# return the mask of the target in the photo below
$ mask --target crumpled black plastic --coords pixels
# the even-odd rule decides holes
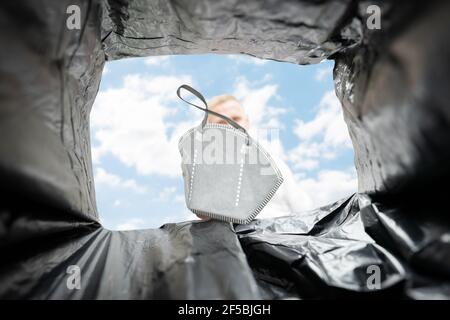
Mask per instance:
[[[0,299],[163,299],[235,299],[320,298],[343,297],[450,298],[450,223],[448,201],[450,175],[449,48],[449,4],[445,1],[272,1],[125,1],[38,0],[0,3],[0,41],[5,47],[0,57]],[[287,217],[255,221],[248,225],[234,225],[217,221],[168,224],[158,229],[123,231],[108,231],[100,225],[96,207],[89,138],[89,114],[98,89],[105,60],[139,56],[206,52],[241,53],[298,64],[315,63],[327,58],[335,60],[334,78],[336,93],[342,104],[355,152],[355,165],[358,173],[359,193],[324,208]],[[383,17],[381,30],[367,30],[365,22],[366,7],[374,3],[380,6]],[[79,5],[83,17],[81,30],[68,30],[64,24],[68,5]],[[81,289],[70,289],[70,266],[78,266],[81,273]],[[373,288],[373,267],[380,269],[380,284]]]
[[[129,231],[108,231],[96,223],[56,219],[62,212],[30,201],[25,206],[16,201],[6,202],[12,210],[2,213],[2,231],[1,246],[2,258],[0,266],[0,294],[2,298],[69,299],[252,299],[388,297],[407,298],[449,298],[448,264],[449,246],[448,233],[443,234],[441,228],[426,230],[412,221],[400,221],[398,210],[382,209],[366,195],[354,195],[328,206],[298,215],[258,220],[246,225],[233,225],[217,221],[168,224],[156,229]],[[81,290],[70,290],[67,285],[70,275],[67,268],[74,265],[81,269]],[[373,273],[373,266],[379,267],[380,283],[375,283],[369,278]],[[29,233],[31,219],[33,233]]]
[[[300,297],[305,298],[359,297],[442,298],[448,298],[449,290],[448,272],[450,265],[450,249],[448,239],[448,225],[438,228],[432,224],[425,226],[415,221],[413,215],[408,219],[401,219],[402,214],[399,210],[386,208],[372,201],[368,195],[358,194],[325,207],[304,214],[263,220],[257,220],[248,225],[238,225],[236,230],[248,259],[263,292],[270,298]],[[433,272],[423,273],[419,276],[412,268],[418,260],[422,260]],[[373,286],[373,265],[380,269],[380,280],[379,287]],[[423,254],[430,249],[435,259],[426,261]]]

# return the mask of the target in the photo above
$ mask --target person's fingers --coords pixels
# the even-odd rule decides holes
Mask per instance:
[[[202,221],[206,221],[211,219],[210,218],[206,216],[202,215],[197,215],[197,217],[201,219]]]

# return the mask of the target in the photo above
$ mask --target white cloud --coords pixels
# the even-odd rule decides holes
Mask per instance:
[[[179,194],[174,197],[174,201],[178,203],[185,203],[185,195],[183,194]]]
[[[337,146],[341,145],[350,146],[351,142],[348,134],[348,130],[343,118],[341,104],[335,95],[334,91],[330,91],[325,93],[320,102],[318,112],[313,120],[306,122],[301,120],[297,120],[296,128],[294,130],[295,134],[303,141],[310,141],[317,137],[322,138],[325,143],[332,146]]]
[[[233,95],[241,102],[245,109],[245,110],[249,117],[251,127],[255,130],[261,128],[281,128],[283,127],[280,120],[281,115],[286,112],[286,109],[269,105],[269,101],[272,99],[278,99],[277,92],[278,87],[274,84],[268,84],[258,87],[251,86],[251,82],[247,80],[247,78],[241,76],[236,79]]]
[[[145,187],[138,185],[136,181],[132,179],[124,179],[114,174],[108,172],[102,168],[96,168],[94,178],[96,185],[105,185],[109,187],[121,188],[130,189],[138,193],[144,193],[147,191]]]
[[[273,79],[273,75],[268,73],[266,74],[265,74],[263,78],[262,77],[261,82],[268,82],[272,80]]]
[[[327,77],[331,78],[333,69],[332,67],[326,66],[328,67],[323,67],[318,69],[316,72],[315,76],[315,80],[320,81],[318,82],[324,81]]]
[[[319,104],[318,111],[315,117],[310,121],[297,120],[294,131],[299,140],[299,144],[293,149],[289,151],[288,159],[293,165],[295,169],[303,169],[308,170],[317,168],[321,159],[332,159],[341,151],[345,149],[352,148],[352,146],[347,127],[343,118],[342,109],[339,101],[332,90],[324,94]]]
[[[168,201],[171,197],[176,191],[176,187],[165,187],[159,194],[158,199],[162,201]]]
[[[153,56],[145,58],[144,62],[146,65],[155,66],[163,66],[167,65],[170,60],[170,56]]]
[[[91,154],[92,162],[94,165],[98,165],[102,162],[100,160],[101,154],[100,149],[92,145],[91,150]]]
[[[145,222],[143,219],[137,218],[131,218],[125,222],[117,225],[115,229],[116,230],[133,230],[142,228],[144,226]]]
[[[115,200],[113,204],[115,207],[120,206],[121,205],[121,201],[119,200]]]
[[[179,137],[186,131],[200,121],[202,115],[194,112],[190,120],[175,122],[171,119],[180,111],[178,106],[174,106],[179,100],[175,93],[178,86],[184,83],[191,83],[191,78],[185,75],[175,76],[155,76],[129,75],[124,78],[123,86],[99,92],[91,113],[91,122],[94,139],[93,158],[98,164],[104,155],[110,154],[129,167],[134,167],[138,173],[144,175],[157,174],[169,176],[180,176],[180,158],[177,146]]]
[[[277,162],[282,171],[285,181],[275,196],[262,211],[258,218],[269,218],[294,214],[298,214],[330,204],[354,193],[357,189],[357,180],[356,173],[354,169],[345,170],[341,171],[337,170],[325,170],[319,171],[317,175],[313,177],[307,178],[301,173],[292,176]]]
[[[298,191],[304,193],[309,200],[309,206],[304,209],[310,210],[326,205],[352,194],[357,191],[357,177],[353,168],[350,170],[345,171],[331,170],[323,170],[318,173],[317,177],[313,178],[301,178],[297,180]]]
[[[193,221],[191,220],[197,221],[201,219],[199,218],[189,210],[188,209],[184,209],[181,213],[174,214],[172,215],[168,215],[162,218],[160,224],[161,222],[161,225],[168,223],[177,223],[187,221]]]
[[[239,64],[240,63],[251,64],[259,66],[266,64],[269,61],[267,60],[266,60],[254,57],[247,55],[226,55],[226,57],[234,61]]]
[[[112,225],[110,229],[113,230],[120,230],[124,231],[127,230],[131,230],[151,228],[157,228],[167,223],[178,223],[188,221],[199,221],[200,219],[194,214],[186,208],[183,209],[173,214],[168,214],[164,216],[160,217],[155,221],[155,219],[146,219],[135,217],[133,217],[115,225]]]

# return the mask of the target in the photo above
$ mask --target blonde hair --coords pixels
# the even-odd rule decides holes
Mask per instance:
[[[216,96],[211,99],[208,104],[208,106],[212,109],[213,109],[219,105],[227,101],[233,100],[238,102],[238,101],[234,96],[227,94],[224,95]]]

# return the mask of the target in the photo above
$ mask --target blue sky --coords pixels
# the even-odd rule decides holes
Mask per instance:
[[[98,211],[103,225],[109,229],[120,230],[158,227],[165,223],[196,219],[186,208],[177,144],[179,137],[187,130],[200,122],[203,113],[178,100],[175,89],[184,82],[201,91],[208,100],[216,95],[228,93],[235,95],[243,104],[249,116],[253,129],[259,132],[269,128],[276,131],[279,139],[272,139],[267,147],[290,167],[297,183],[296,190],[307,200],[302,207],[306,210],[337,200],[355,191],[358,185],[353,165],[353,152],[339,103],[334,93],[332,77],[333,62],[326,61],[317,65],[303,66],[234,55],[182,55],[172,56],[126,59],[106,63],[99,92],[91,113],[91,136]]]

